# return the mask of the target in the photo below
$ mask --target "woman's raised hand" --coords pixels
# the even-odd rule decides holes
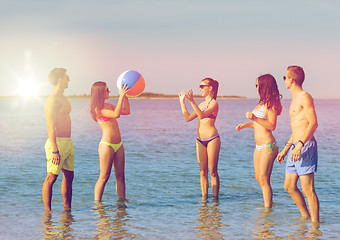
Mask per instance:
[[[129,90],[130,90],[127,84],[125,84],[119,92],[119,96],[120,96],[124,97]]]
[[[180,102],[184,102],[184,100],[186,97],[186,91],[182,90],[180,94],[179,93],[179,98]]]
[[[187,92],[186,97],[189,101],[189,102],[193,101],[193,90],[191,89]]]

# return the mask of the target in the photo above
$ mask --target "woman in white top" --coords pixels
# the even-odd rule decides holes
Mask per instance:
[[[259,77],[256,84],[257,91],[260,98],[259,103],[252,112],[247,112],[245,116],[253,122],[240,123],[236,128],[237,132],[244,128],[253,128],[256,145],[254,152],[253,159],[254,163],[255,177],[262,190],[265,208],[272,208],[272,189],[270,183],[270,178],[274,161],[278,153],[278,148],[276,144],[276,140],[271,132],[275,130],[277,121],[277,116],[281,114],[282,108],[280,100],[282,97],[279,92],[275,78],[271,74],[266,74]]]

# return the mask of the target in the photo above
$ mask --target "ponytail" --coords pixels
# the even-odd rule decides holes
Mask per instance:
[[[207,80],[208,81],[210,86],[212,86],[213,92],[213,99],[215,99],[216,101],[218,92],[219,85],[218,81],[215,80],[211,78],[206,78],[201,81]]]

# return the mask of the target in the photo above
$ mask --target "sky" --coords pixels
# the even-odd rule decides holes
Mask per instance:
[[[106,81],[111,91],[111,95],[118,95],[116,81],[120,74],[127,70],[136,70],[142,74],[146,82],[145,92],[169,94],[177,94],[182,90],[193,89],[195,94],[199,94],[198,85],[205,76],[213,78],[220,82],[219,96],[241,96],[255,99],[257,95],[255,86],[256,78],[263,74],[270,73],[276,78],[280,91],[284,98],[291,98],[290,92],[285,87],[282,77],[289,65],[298,65],[304,67],[306,78],[303,87],[315,98],[339,98],[340,82],[340,1],[334,0],[283,1],[273,0],[163,0],[99,0],[95,1],[83,0],[36,0],[24,1],[0,0],[0,30],[1,34],[0,55],[0,96],[32,95],[49,96],[53,89],[48,80],[48,74],[54,67],[62,67],[66,68],[71,80],[65,95],[75,95],[90,94],[91,85],[97,81]]]

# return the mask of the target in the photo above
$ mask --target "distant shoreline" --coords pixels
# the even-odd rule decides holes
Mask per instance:
[[[144,93],[137,97],[128,97],[131,99],[178,99],[178,95],[167,94],[149,93]],[[0,96],[0,99],[11,99],[20,98],[24,99],[35,98],[46,98],[49,96],[28,96],[30,97],[24,96]],[[233,96],[219,96],[216,98],[221,99],[258,99],[254,97],[253,97]],[[83,94],[81,95],[65,95],[66,97],[74,99],[78,99],[85,98],[89,99],[91,95],[87,94]],[[335,100],[339,102],[340,98],[315,98],[315,100]],[[200,95],[194,95],[194,98],[202,99],[204,98]],[[118,98],[118,96],[110,96],[110,99],[114,99]],[[286,98],[282,100],[291,100],[291,98]]]
[[[41,100],[39,101],[44,101],[49,97],[47,96],[41,96],[37,97],[31,96],[33,97],[17,96],[0,96],[0,99],[10,99],[17,100],[15,99],[26,101],[32,99]],[[167,95],[165,96],[161,96],[155,97],[157,96],[147,97],[140,96],[136,97],[129,97],[129,99],[137,99],[135,100],[141,99],[139,100],[146,99],[154,100],[177,99],[178,101],[178,96],[172,95]],[[230,96],[218,96],[217,99],[224,100],[258,100],[258,98],[252,97]],[[72,99],[90,99],[90,95],[72,95],[68,96],[66,95],[67,98]],[[313,100],[318,101],[340,101],[340,98],[316,98]],[[194,95],[195,100],[196,99],[204,99],[202,96],[198,95]],[[282,99],[282,101],[290,101],[293,99],[289,98],[284,98],[286,99]],[[111,96],[110,99],[118,99],[118,96]]]
[[[178,97],[178,95],[172,94],[163,94],[157,93],[145,92],[140,95],[135,97],[131,97],[129,98],[138,99],[177,99]],[[218,96],[218,98],[223,99],[247,99],[246,97],[238,96]],[[72,95],[66,97],[73,98],[90,98],[91,96],[87,94],[82,94],[84,95]],[[195,98],[204,98],[200,95],[194,95]],[[110,96],[110,98],[118,98],[118,96]]]
[[[129,98],[138,99],[177,99],[179,95],[154,93],[148,92],[146,92],[136,97],[131,97]],[[247,97],[237,96],[218,96],[219,99],[247,99]],[[92,97],[88,94],[84,94],[80,95],[65,95],[69,98],[88,98]],[[0,96],[0,98],[26,98],[28,97],[20,96]],[[200,95],[194,95],[195,98],[204,98]],[[46,98],[49,96],[38,96],[41,98]],[[110,98],[118,98],[118,96],[110,96]]]
[[[170,94],[171,95],[166,94],[162,94],[156,93],[144,92],[146,93],[143,93],[139,96],[135,98],[153,98],[157,99],[166,98],[177,99],[178,97],[178,95],[174,95]],[[247,97],[235,96],[218,96],[218,98],[238,99],[244,99]],[[200,95],[194,95],[195,98],[204,98]]]

